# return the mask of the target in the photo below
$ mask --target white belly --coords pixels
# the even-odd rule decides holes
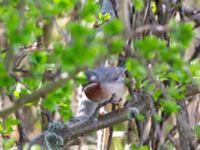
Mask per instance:
[[[126,91],[126,85],[125,87],[124,83],[114,82],[116,83],[102,83],[101,85],[103,90],[104,90],[103,92],[107,93],[105,99],[111,98],[113,94],[115,94],[117,98],[124,98]]]

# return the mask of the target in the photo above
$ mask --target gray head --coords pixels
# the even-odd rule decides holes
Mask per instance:
[[[120,67],[101,67],[94,69],[90,69],[86,71],[86,76],[89,81],[94,82],[107,82],[118,81],[122,81],[124,76],[125,70],[124,68]]]

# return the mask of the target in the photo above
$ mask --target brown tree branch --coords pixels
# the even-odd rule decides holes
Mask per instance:
[[[183,6],[182,10],[183,10],[184,15],[189,18],[189,19],[193,21],[199,26],[200,24],[200,11],[194,9],[188,6]]]
[[[55,133],[61,137],[63,138],[65,144],[70,144],[72,139],[73,140],[76,139],[81,136],[91,132],[105,128],[130,119],[130,113],[132,113],[130,108],[137,108],[140,112],[144,112],[145,110],[149,109],[146,101],[148,100],[146,99],[135,102],[133,101],[132,100],[127,103],[125,107],[119,110],[114,111],[103,116],[97,119],[91,119],[84,123],[82,123],[72,126],[69,127],[67,126],[62,129],[55,129],[54,132]],[[44,146],[45,145],[44,138],[47,133],[48,132],[44,132],[31,142],[30,145],[31,146],[34,144],[39,144],[42,146]]]
[[[144,33],[148,33],[150,32],[154,33],[158,34],[156,33],[162,34],[168,32],[169,30],[167,26],[154,24],[153,25],[151,24],[147,25],[145,25],[141,27],[138,27],[135,31],[131,36],[130,38],[135,38],[143,34]]]
[[[192,129],[189,124],[189,120],[188,113],[186,107],[185,101],[180,101],[179,104],[181,107],[181,111],[176,114],[177,122],[177,129],[178,127],[180,146],[181,150],[196,149],[197,145],[196,141],[195,140],[194,133],[193,135]]]

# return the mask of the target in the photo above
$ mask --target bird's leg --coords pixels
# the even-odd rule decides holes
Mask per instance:
[[[115,97],[112,102],[112,111],[117,110],[121,108],[122,108],[122,100],[124,99]]]
[[[95,115],[97,113],[99,109],[109,104],[111,104],[115,101],[116,97],[116,94],[114,93],[111,98],[98,104],[98,107],[96,108]]]

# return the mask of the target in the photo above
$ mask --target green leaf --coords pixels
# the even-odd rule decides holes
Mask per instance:
[[[93,22],[95,21],[97,12],[99,12],[99,8],[95,1],[91,0],[87,0],[85,4],[84,3],[83,8],[80,15],[81,15],[81,19],[82,18],[89,22]]]
[[[65,88],[61,88],[63,89],[59,89],[54,92],[50,94],[44,99],[42,104],[44,108],[50,111],[54,111],[57,110],[59,104],[62,100],[62,99],[66,97],[66,94],[67,92]]]
[[[71,23],[68,27],[71,32],[73,41],[68,45],[66,47],[60,44],[57,44],[55,47],[56,54],[59,55],[61,62],[64,66],[64,68],[68,70],[69,71],[71,71],[76,68],[76,67],[81,65],[82,67],[87,66],[91,66],[93,65],[95,60],[105,55],[107,49],[106,48],[104,44],[103,44],[99,38],[95,39],[95,32],[94,30],[79,24],[75,23]]]
[[[78,0],[69,1],[71,0],[51,0],[53,1],[40,0],[40,1],[36,3],[36,2],[34,3],[35,7],[39,7],[40,11],[40,15],[41,13],[45,18],[49,18],[49,17],[58,15],[58,16],[63,14],[67,11],[71,10],[75,5],[77,1]]]
[[[160,115],[158,114],[154,114],[153,116],[153,120],[156,122],[160,122],[162,119]]]
[[[170,34],[169,34],[172,41],[176,42],[177,45],[181,48],[187,48],[193,37],[193,24],[188,22],[183,22],[177,23],[176,21],[172,20],[169,25],[171,29]]]
[[[5,68],[3,61],[3,59],[2,61],[0,57],[0,87],[4,87],[7,86],[12,85],[13,81],[14,82],[13,78],[10,77],[6,69]]]
[[[176,85],[171,83],[169,87],[167,89],[168,94],[172,97],[176,99],[183,98],[184,97],[183,93],[180,93],[180,92]]]
[[[167,77],[166,76],[167,73],[171,67],[168,63],[163,63],[165,62],[161,63],[157,63],[153,65],[153,71],[156,76],[157,74],[157,78],[160,80],[166,80]]]
[[[161,95],[162,93],[162,90],[161,89],[157,89],[153,94],[153,97],[156,102]]]
[[[32,53],[32,55],[28,55],[28,59],[30,64],[31,64],[31,66],[34,71],[34,75],[36,75],[36,76],[43,73],[44,72],[46,68],[46,64],[48,61],[48,53],[44,51],[42,51],[38,52]]]
[[[110,36],[116,35],[122,33],[123,29],[123,25],[121,21],[116,19],[114,19],[108,22],[108,23],[103,26],[103,30],[105,35]]]
[[[138,149],[141,150],[150,150],[148,146],[146,145],[142,146]]]
[[[22,82],[26,84],[29,88],[30,90],[34,90],[35,89],[39,87],[37,86],[41,84],[42,77],[43,79],[42,75],[35,72],[34,71],[33,76],[29,76],[22,79]]]
[[[162,100],[161,103],[162,108],[163,107],[165,112],[169,114],[175,113],[179,111],[180,110],[180,106],[177,105],[176,102],[167,100]]]
[[[54,100],[52,96],[48,96],[48,98],[45,98],[42,103],[43,107],[49,111],[52,112],[56,110],[57,106],[57,104],[55,100],[54,102],[55,98]]]
[[[69,99],[65,99],[64,101],[59,104],[59,108],[60,106],[59,111],[64,121],[68,121],[72,116],[73,114],[71,108],[71,103]]]
[[[180,68],[177,69],[172,72],[169,72],[166,76],[170,79],[174,80],[172,81],[178,81],[176,82],[183,83],[184,84],[189,82],[190,80],[188,73]]]
[[[190,63],[192,64],[189,65],[190,73],[192,74],[194,82],[198,85],[200,86],[200,69],[199,68],[200,64],[199,60],[196,60]]]
[[[145,78],[147,74],[145,67],[141,65],[141,64],[138,60],[134,59],[128,59],[126,63],[126,66],[128,70],[131,74],[132,76],[136,78],[141,80]]]
[[[170,53],[166,46],[166,42],[154,36],[147,36],[140,40],[136,40],[134,43],[134,46],[136,50],[140,50],[138,52],[143,56],[146,58],[151,59],[155,59],[159,60],[159,57],[161,61],[166,60],[168,60],[171,54]]]
[[[138,114],[137,116],[136,114],[136,119],[140,121],[144,121],[145,119],[144,115],[142,114]]]
[[[198,126],[195,126],[194,130],[196,135],[199,140],[200,138],[200,125],[196,125]]]
[[[153,13],[156,13],[156,5],[154,1],[151,1],[151,8]]]
[[[110,13],[105,13],[104,16],[104,20],[106,21],[110,19],[111,17]]]
[[[123,51],[124,43],[124,39],[123,39],[120,37],[114,37],[113,37],[111,42],[110,40],[109,46],[109,50],[110,50],[112,54],[118,54]]]
[[[42,105],[43,107],[49,111],[59,111],[60,114],[63,120],[66,121],[72,116],[71,103],[72,91],[72,87],[74,83],[73,81],[68,81],[66,84],[66,86],[62,88],[57,90],[54,92],[50,94],[43,100]]]
[[[75,4],[77,1],[78,0],[69,1],[71,0],[53,0],[54,4],[55,7],[56,5],[57,9],[58,11],[59,9],[60,13],[63,11],[65,11],[69,9],[69,8],[73,8]]]
[[[9,138],[11,139],[3,139],[3,149],[5,150],[9,150],[13,147],[15,143],[15,139],[13,138]]]
[[[6,27],[8,32],[9,33],[11,34],[17,30],[17,28],[19,28],[20,21],[20,17],[19,14],[16,9],[15,9],[11,7],[7,9],[6,10],[4,17],[3,15],[4,19],[5,23],[6,23]]]
[[[110,13],[106,13],[104,14],[100,13],[98,14],[98,18],[101,24],[102,23],[103,23],[109,20],[111,17]]]
[[[68,24],[67,28],[71,33],[72,37],[75,43],[76,42],[78,44],[84,42],[89,42],[94,40],[95,34],[95,30],[91,29],[86,26],[82,25],[79,23],[72,22]]]
[[[21,123],[20,122],[20,121],[16,119],[13,117],[9,117],[7,118],[2,122],[0,122],[0,128],[1,128],[0,132],[2,135],[6,135],[11,133],[12,131],[13,133],[14,127],[15,126]]]
[[[83,72],[79,72],[75,78],[75,83],[76,81],[77,85],[83,85],[87,83],[88,83],[88,81],[84,73]]]
[[[133,2],[134,7],[136,11],[141,11],[143,9],[144,5],[144,1],[142,0],[132,0]]]

